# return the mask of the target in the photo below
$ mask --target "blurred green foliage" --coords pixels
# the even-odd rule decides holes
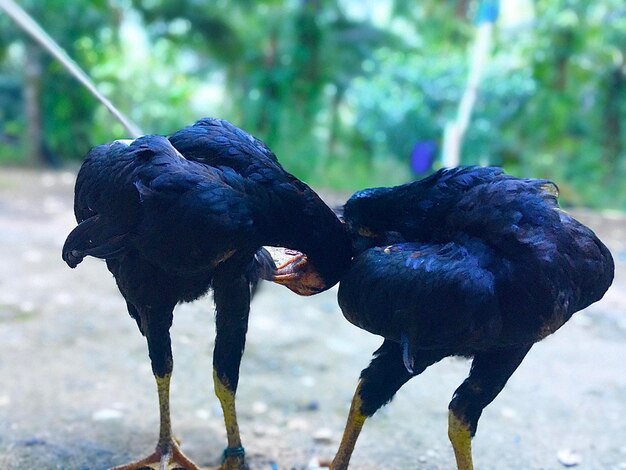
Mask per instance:
[[[20,2],[90,75],[105,94],[147,132],[168,134],[208,114],[228,119],[266,141],[287,169],[314,185],[350,190],[366,186],[396,184],[414,177],[408,168],[411,150],[417,141],[441,141],[445,123],[454,117],[467,79],[468,49],[474,36],[477,0],[426,0],[421,2],[337,0],[213,0],[89,0],[30,0]],[[515,175],[550,178],[559,183],[565,203],[626,209],[626,7],[622,0],[527,0],[532,12],[526,19],[496,29],[495,47],[463,145],[462,164],[499,164]],[[49,162],[79,160],[92,145],[126,136],[124,129],[47,54],[33,54],[33,45],[5,15],[0,15],[0,162],[18,163],[26,161],[33,122],[27,118],[28,86],[38,87],[42,144],[34,149]],[[39,82],[29,81],[24,70],[34,62],[40,66]],[[512,8],[512,2],[501,2],[501,9]]]

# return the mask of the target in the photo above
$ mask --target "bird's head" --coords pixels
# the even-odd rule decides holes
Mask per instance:
[[[394,202],[389,200],[391,195],[389,188],[372,188],[362,190],[351,196],[341,209],[341,218],[344,222],[352,240],[352,248],[355,255],[369,248],[386,244],[398,243],[404,241],[393,225]]]
[[[277,262],[277,267],[270,280],[285,286],[298,295],[309,296],[325,291],[338,283],[341,277],[349,268],[352,258],[351,241],[345,225],[336,216],[331,209],[324,205],[319,205],[314,212],[309,206],[309,213],[301,215],[301,220],[293,223],[291,229],[295,230],[287,244],[289,256],[287,260]],[[296,227],[311,216],[313,224],[306,223],[304,226]]]
[[[281,169],[281,173],[267,177],[267,168],[271,168],[269,164],[261,171],[262,193],[256,202],[259,209],[255,213],[255,226],[261,238],[262,244],[291,250],[295,255],[283,263],[277,262],[278,266],[273,276],[269,279],[288,288],[299,295],[313,295],[328,289],[338,283],[342,275],[349,269],[352,256],[350,237],[345,225],[312,188],[292,175]]]
[[[393,209],[388,201],[386,197],[389,192],[389,188],[369,188],[357,192],[350,197],[343,207],[341,217],[346,224],[349,231],[353,234],[365,237],[375,237],[387,229],[386,224],[390,210]]]

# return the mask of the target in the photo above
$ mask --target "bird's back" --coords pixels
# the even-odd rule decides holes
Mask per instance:
[[[310,187],[283,169],[274,154],[263,142],[223,119],[205,118],[171,135],[169,139],[173,146],[187,159],[210,167],[227,168],[244,178],[255,190],[256,226],[263,235],[265,245],[282,246],[302,251],[319,272],[323,272],[330,286],[337,282],[340,274],[348,267],[351,257],[348,233],[334,213]]]
[[[103,258],[109,258],[131,250],[136,251],[152,263],[167,269],[192,272],[214,266],[251,236],[246,229],[253,223],[246,199],[246,187],[240,175],[226,168],[219,169],[186,160],[174,149],[166,138],[159,136],[144,136],[134,141],[130,146],[120,143],[97,147],[89,153],[78,175],[75,193],[75,210],[79,227],[68,237],[67,250],[76,251]]]
[[[269,176],[273,179],[288,175],[279,163],[274,153],[260,140],[225,120],[214,118],[203,118],[192,125],[184,128],[169,136],[170,143],[187,159],[215,167],[228,167],[234,170],[246,178],[258,179],[264,176]]]
[[[367,191],[348,202],[346,214],[348,224],[386,231],[409,243],[391,247],[371,248],[357,257],[354,267],[342,281],[340,300],[350,320],[384,336],[384,330],[400,332],[403,323],[423,330],[413,335],[427,347],[431,344],[460,344],[463,338],[476,338],[475,345],[490,341],[517,342],[531,341],[557,330],[573,313],[600,299],[612,282],[614,267],[610,253],[594,233],[558,208],[556,186],[548,181],[519,179],[506,175],[499,169],[470,167],[439,172],[425,180],[394,188]],[[390,207],[382,218],[377,216],[385,206]],[[380,296],[392,299],[377,303]],[[446,338],[457,337],[450,343]]]

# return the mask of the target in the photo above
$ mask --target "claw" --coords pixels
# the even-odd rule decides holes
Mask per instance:
[[[128,464],[114,467],[109,470],[202,470],[197,465],[190,460],[184,455],[176,441],[172,441],[164,452],[158,446],[153,454],[147,457],[138,461]]]
[[[293,272],[294,268],[299,265],[306,262],[306,255],[302,254],[303,253],[298,253],[298,254],[288,259],[276,268],[276,273],[283,274],[287,274]]]
[[[287,261],[277,268],[272,280],[277,283],[283,285],[298,294],[307,296],[321,292],[327,288],[326,283],[321,277],[313,265],[308,260],[305,254],[298,254]]]

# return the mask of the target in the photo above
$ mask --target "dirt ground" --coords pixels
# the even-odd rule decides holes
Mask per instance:
[[[61,245],[75,223],[71,212],[73,173],[40,173],[4,169],[0,175],[0,469],[102,469],[146,455],[155,447],[158,422],[156,393],[144,340],[125,310],[125,306],[103,262],[89,259],[72,271],[60,260]],[[484,412],[473,447],[477,469],[556,469],[578,462],[578,469],[626,470],[626,219],[623,215],[577,212],[580,218],[598,232],[612,250],[617,263],[617,279],[603,300],[577,315],[557,333],[535,346],[498,398]],[[247,347],[242,367],[238,401],[240,426],[252,469],[315,469],[319,461],[330,458],[337,447],[359,372],[381,341],[345,322],[336,303],[336,288],[312,298],[300,298],[280,286],[265,285],[253,303]],[[452,469],[453,455],[447,439],[447,403],[468,372],[468,361],[448,358],[408,383],[390,404],[367,422],[352,459],[354,469]],[[173,425],[187,455],[210,470],[217,467],[226,440],[219,405],[213,394],[211,356],[214,334],[212,301],[208,298],[177,308],[172,332],[175,364],[172,394]]]

